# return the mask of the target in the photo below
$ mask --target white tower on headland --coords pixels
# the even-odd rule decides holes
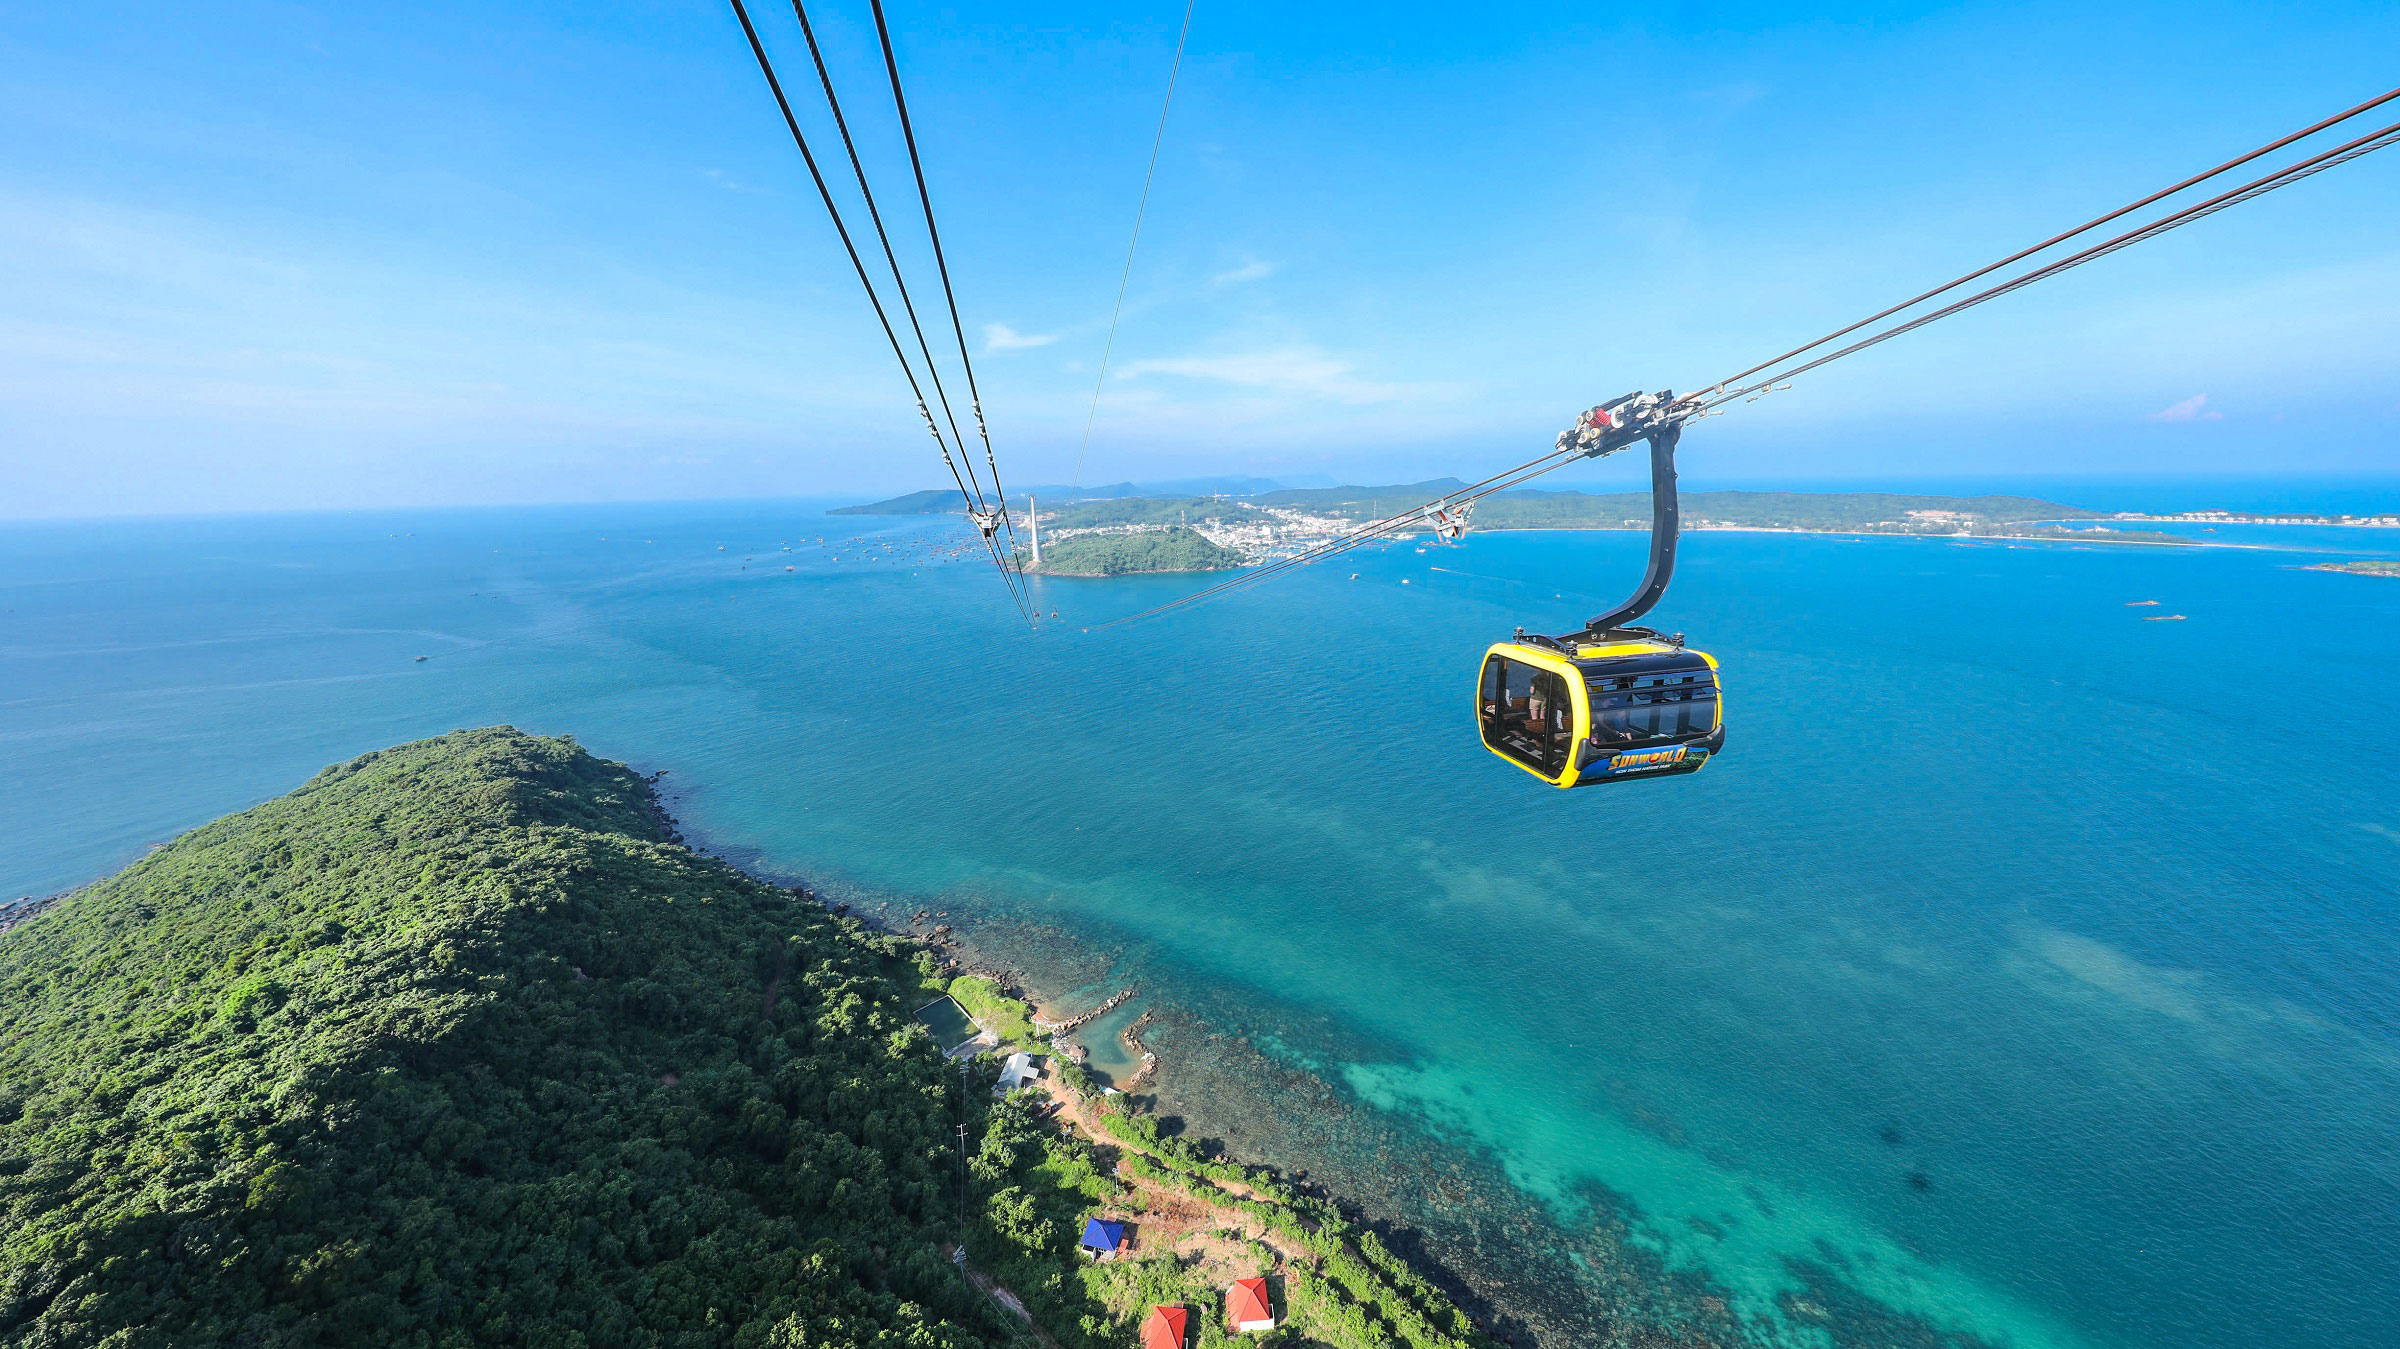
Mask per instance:
[[[1031,557],[1033,565],[1038,568],[1041,561],[1038,526],[1038,504],[1035,498],[1029,495],[1028,500],[1028,515],[1031,534]]]

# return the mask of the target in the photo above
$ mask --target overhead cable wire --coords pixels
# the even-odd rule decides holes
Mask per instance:
[[[823,91],[902,304],[960,458],[964,461],[967,481],[974,494],[973,509],[988,512],[993,508],[984,501],[981,483],[950,404],[933,355],[918,318],[899,263],[891,243],[823,55],[802,0],[793,0],[793,9],[808,46]],[[1019,578],[1009,584],[1014,597],[1024,586],[1012,529],[1006,546],[985,536],[996,564]],[[1000,519],[1007,518],[995,462],[992,466],[993,496],[998,499]],[[1029,621],[1035,621],[1029,595],[1017,598]],[[983,426],[979,402],[975,409],[977,424]],[[939,262],[938,234],[933,240]],[[989,459],[990,447],[987,433],[984,442]],[[946,268],[942,277],[948,290]],[[972,386],[972,365],[967,372]],[[893,70],[897,97],[897,71]],[[905,105],[901,107],[905,130]]]
[[[1085,429],[1080,446],[1073,482],[1079,488],[1099,401],[1101,396],[1133,264],[1158,159],[1188,36],[1195,0],[1187,0],[1186,7],[1157,126],[1117,293]]]
[[[917,408],[971,512],[976,503],[925,401],[916,376],[800,126],[743,0],[729,0],[754,56],[862,286],[915,397]],[[1009,568],[1000,562],[997,546],[985,538],[1013,599],[1030,624],[1033,620],[1029,602],[1020,594]]]
[[[2249,200],[2400,141],[2399,122],[2269,173],[2224,193],[2176,212],[1797,366],[1782,369],[1747,386],[1719,392],[1730,379],[1710,388],[1713,395],[1697,405],[1697,416],[1710,415],[1725,404],[1920,327]],[[1479,500],[1587,457],[1580,449],[1560,449],[1418,507],[1358,527],[1331,540],[1191,594],[1138,613],[1093,626],[1096,630],[1121,626],[1209,600],[1386,537],[1440,510]],[[1885,318],[1919,301],[1912,300],[1747,371],[1751,375]],[[2400,90],[2267,147],[2277,148],[2400,95]],[[2145,200],[2153,202],[2176,190],[2215,175],[2220,169]],[[2256,153],[2228,163],[2228,167],[2256,158]],[[1961,280],[1989,274],[1988,267]],[[1955,288],[1957,281],[1927,295]],[[2015,255],[2019,259],[2049,244]]]
[[[1094,630],[1116,627],[1216,597],[1388,537],[1413,524],[1422,522],[1430,512],[1473,502],[1585,457],[1584,450],[1556,450],[1418,507],[1357,526],[1350,531],[1287,558],[1280,559],[1146,611],[1093,625]]]
[[[1861,329],[2120,218],[2394,100],[2400,98],[2400,89],[2395,89],[2089,221],[1775,357],[1720,380],[1708,388],[1712,392]]]
[[[1162,615],[1173,610],[1214,599],[1273,578],[1291,570],[1307,567],[1367,544],[1384,541],[1414,525],[1422,523],[1425,512],[1443,504],[1458,505],[1525,482],[1566,462],[1515,471],[1503,476],[1484,489],[1371,522],[1289,558],[1280,559],[1216,585],[1144,611],[1092,626],[1094,630],[1103,630]]]
[[[913,127],[905,99],[890,31],[881,0],[870,1],[894,102],[909,155],[922,210],[971,397],[973,413],[1000,508],[1002,526],[1008,533],[1010,559],[1018,559],[1013,525],[980,398],[980,394],[943,250]],[[1016,569],[1022,574],[1021,560]]]
[[[1700,406],[1703,413],[1731,400],[2025,286],[2378,149],[2400,141],[2400,124],[2395,124],[2139,228],[1798,367],[1783,370],[1753,386],[1732,390]],[[1579,450],[1562,450],[1533,460],[1424,505],[1360,527],[1333,540],[1144,612],[1096,626],[1110,628],[1215,597],[1382,538],[1424,518],[1431,512],[1474,501],[1553,471],[1586,456]]]
[[[1925,325],[2236,205],[2400,141],[2400,123],[2395,123],[2108,240],[1802,364],[1784,369],[1751,384],[1723,392],[1701,405],[1704,412]]]
[[[801,0],[793,0],[793,10],[803,33],[830,110],[872,224],[953,439],[966,463],[967,478],[975,490],[978,508],[984,508],[981,487],[949,403],[933,356],[930,350],[847,123],[822,52]]]
[[[1595,456],[1581,448],[1558,449],[1422,505],[1362,525],[1334,538],[1149,610],[1092,626],[1096,631],[1137,621],[1255,584],[1294,569],[1307,566],[1366,544],[1381,541],[1413,525],[1424,523],[1431,513],[1476,502],[1582,459],[1614,454],[1639,441],[1638,436]]]

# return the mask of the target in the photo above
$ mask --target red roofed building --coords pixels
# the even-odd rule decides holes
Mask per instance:
[[[1266,1282],[1262,1277],[1236,1280],[1228,1289],[1227,1306],[1228,1321],[1236,1332],[1256,1332],[1274,1329],[1275,1323]]]
[[[1189,1317],[1186,1308],[1158,1306],[1144,1323],[1142,1334],[1142,1349],[1184,1349]]]

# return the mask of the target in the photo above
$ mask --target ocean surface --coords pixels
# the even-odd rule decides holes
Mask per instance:
[[[1154,624],[1083,630],[1199,584],[1190,577],[1036,583],[1048,624],[1030,632],[945,521],[825,517],[822,503],[772,502],[29,525],[0,528],[0,895],[45,894],[94,880],[182,830],[292,788],[329,761],[455,727],[513,722],[667,774],[686,829],[729,855],[907,917],[925,907],[1070,1011],[1135,986],[1102,1040],[1146,1011],[1160,1110],[1245,1155],[1302,1168],[1399,1223],[1502,1324],[1549,1347],[1613,1342],[1647,1326],[1774,1344],[2097,1346],[2390,1346],[2400,1298],[2400,582],[2298,569],[2341,556],[2400,555],[2400,531],[2218,529],[2255,549],[2009,544],[1710,532],[1689,536],[1663,622],[1724,662],[1729,750],[1693,778],[1559,793],[1484,752],[1469,708],[1479,652],[1518,625],[1562,631],[1632,588],[1644,541],[1634,534],[1520,533],[1362,554]]]

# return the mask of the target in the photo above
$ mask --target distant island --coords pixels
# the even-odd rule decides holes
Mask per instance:
[[[1145,573],[1197,572],[1239,568],[1249,561],[1243,553],[1211,541],[1196,530],[1180,525],[1105,533],[1092,533],[1066,537],[1045,545],[1038,565],[1028,560],[1027,570],[1048,575],[1101,577]]]
[[[2345,574],[2400,578],[2400,560],[2362,560],[2346,562],[2313,564],[2299,569]]]
[[[113,877],[25,913],[0,944],[0,1338],[11,1344],[887,1346],[901,1349],[1124,1349],[1157,1306],[1181,1307],[1219,1345],[1232,1281],[1263,1279],[1279,1342],[1345,1349],[1498,1349],[1461,1309],[1334,1199],[1206,1149],[1053,1052],[1020,999],[796,886],[775,885],[685,847],[642,776],[575,746],[502,727],[456,733],[335,764],[288,795],[189,832]],[[950,1057],[911,1014],[949,994],[984,1032]],[[1012,1047],[1050,1060],[1030,1088],[1001,1080]],[[1105,1260],[1080,1247],[1095,1219],[1112,1226]]]
[[[1466,488],[1457,478],[1414,483],[1192,495],[1101,495],[1082,497],[1032,495],[1033,507],[1017,502],[1020,521],[1037,515],[1043,540],[1043,571],[1061,575],[1110,576],[1157,572],[1219,570],[1284,557],[1374,521]],[[2198,541],[2178,534],[2122,527],[2142,517],[2100,512],[2035,498],[2003,495],[1964,497],[1901,494],[1716,491],[1682,495],[1684,529],[1860,534],[2195,547]],[[1478,504],[1470,529],[1480,532],[1539,530],[1647,530],[1651,525],[1648,493],[1593,493],[1520,489],[1495,494]],[[939,515],[959,512],[958,493],[931,489],[830,512],[851,515]]]

